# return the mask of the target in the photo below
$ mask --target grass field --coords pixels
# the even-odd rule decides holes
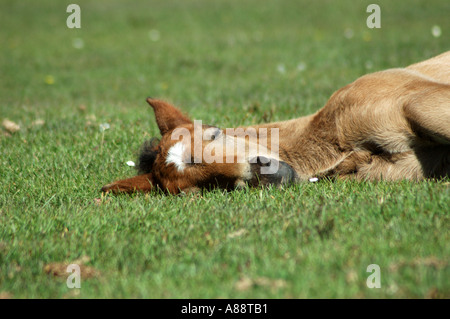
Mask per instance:
[[[21,127],[15,134],[0,128],[0,298],[411,298],[450,298],[450,191],[449,180],[387,183],[325,182],[294,185],[283,189],[246,189],[233,192],[211,191],[199,196],[134,195],[101,197],[99,188],[110,181],[136,173],[126,162],[134,159],[143,140],[159,135],[153,115],[144,100],[149,95],[171,101],[195,118],[224,128],[299,117],[319,109],[334,91],[366,73],[392,67],[401,67],[433,56],[450,49],[449,1],[377,1],[381,8],[381,30],[366,27],[368,1],[120,1],[116,0],[76,1],[81,8],[81,29],[66,28],[66,6],[74,1],[0,1],[0,122],[7,118]],[[66,287],[67,272],[56,269],[81,259],[91,278],[82,277],[80,290]],[[380,265],[381,289],[368,289],[366,282],[368,264]],[[108,123],[110,128],[101,132],[101,124]]]

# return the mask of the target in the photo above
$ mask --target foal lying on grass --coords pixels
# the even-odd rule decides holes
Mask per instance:
[[[102,192],[148,192],[158,188],[173,194],[213,187],[232,189],[246,185],[281,184],[304,181],[314,177],[332,177],[361,180],[417,180],[450,176],[450,51],[430,59],[405,68],[391,69],[363,76],[334,93],[324,107],[314,114],[308,116],[286,121],[225,130],[192,121],[173,106],[160,100],[148,98],[147,102],[152,106],[162,137],[160,141],[152,140],[144,144],[138,163],[139,176],[108,184],[102,188]]]

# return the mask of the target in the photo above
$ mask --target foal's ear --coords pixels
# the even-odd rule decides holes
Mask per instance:
[[[149,98],[147,98],[147,102],[151,105],[154,111],[157,124],[160,130],[161,135],[165,135],[164,134],[180,125],[187,124],[192,124],[192,121],[187,117],[179,110],[170,104],[161,100]]]

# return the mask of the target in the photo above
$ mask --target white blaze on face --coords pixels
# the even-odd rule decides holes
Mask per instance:
[[[183,156],[185,149],[185,147],[181,141],[172,146],[169,150],[168,153],[166,160],[166,164],[169,165],[167,164],[173,163],[179,172],[183,171],[185,167],[185,163],[183,161]]]

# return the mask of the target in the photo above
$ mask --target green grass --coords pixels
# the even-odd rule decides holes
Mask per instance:
[[[225,127],[288,119],[311,113],[321,107],[335,90],[368,72],[411,64],[449,50],[449,1],[380,1],[382,29],[366,28],[366,6],[374,1],[181,1],[76,1],[81,7],[82,29],[66,28],[66,6],[74,1],[2,1],[0,5],[0,121],[6,118],[20,124],[21,130],[9,136],[0,130],[0,295],[16,298],[117,298],[305,298],[318,297],[359,298],[450,297],[449,232],[450,180],[388,183],[327,182],[301,184],[282,189],[247,189],[230,193],[215,191],[195,196],[136,195],[100,198],[99,188],[110,181],[136,173],[124,163],[134,159],[142,141],[159,133],[152,113],[144,100],[148,95],[168,99],[198,120]],[[44,272],[45,265],[56,262],[70,262],[86,255],[91,259],[87,264],[100,272],[100,276],[82,280],[82,288],[77,292],[66,287],[65,278],[56,278]],[[367,265],[380,265],[382,289],[367,289]],[[440,27],[443,34],[435,39],[430,32],[434,24]],[[149,30],[159,30],[159,41],[150,40]],[[85,47],[77,50],[72,44],[82,38]],[[102,133],[98,127],[107,122],[112,127]],[[32,124],[38,119],[46,121],[42,126]]]

